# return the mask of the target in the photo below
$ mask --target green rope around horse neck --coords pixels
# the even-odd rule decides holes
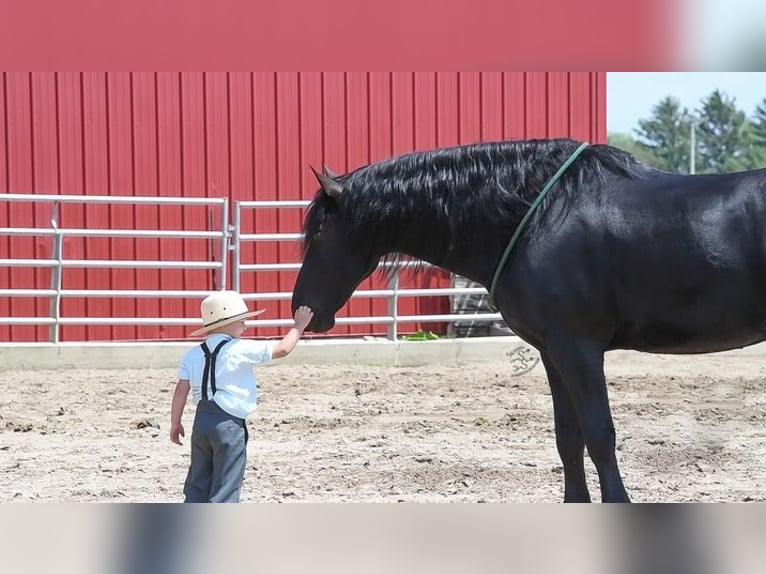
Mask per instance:
[[[540,205],[548,193],[570,166],[577,158],[589,145],[586,141],[578,147],[547,183],[527,212],[516,229],[496,269],[491,285],[488,302],[490,307],[494,312],[497,309],[494,302],[496,289],[506,263],[515,245],[529,220]]]

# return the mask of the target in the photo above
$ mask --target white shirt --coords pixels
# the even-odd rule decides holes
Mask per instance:
[[[255,410],[257,403],[257,384],[252,365],[267,363],[272,360],[273,345],[253,340],[235,339],[220,332],[207,337],[205,341],[211,354],[224,339],[229,341],[222,347],[217,356],[215,373],[216,381],[216,393],[212,398],[223,410],[232,415],[244,419]],[[199,344],[187,352],[181,361],[178,373],[178,379],[189,380],[194,404],[198,403],[202,397],[201,385],[205,363],[205,356]],[[210,380],[208,382],[208,398],[211,398]]]

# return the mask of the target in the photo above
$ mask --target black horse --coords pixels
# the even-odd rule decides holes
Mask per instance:
[[[564,467],[565,501],[590,501],[584,470],[584,445],[599,474],[602,501],[629,501],[615,457],[615,435],[603,368],[604,352],[613,348],[665,353],[702,353],[740,348],[766,339],[766,170],[726,174],[687,176],[652,169],[637,162],[630,154],[605,144],[579,149],[580,142],[561,139],[478,144],[414,153],[372,164],[345,175],[317,174],[321,187],[306,216],[303,264],[294,289],[292,306],[309,305],[316,313],[308,329],[323,333],[334,326],[334,315],[383,257],[413,256],[493,288],[494,302],[513,331],[540,351],[552,392],[557,446]],[[521,228],[511,251],[508,241]],[[542,189],[551,190],[537,206]]]

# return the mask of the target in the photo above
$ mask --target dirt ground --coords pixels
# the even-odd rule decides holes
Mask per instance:
[[[563,496],[562,469],[555,449],[551,399],[541,366],[515,377],[506,356],[496,362],[398,368],[349,365],[312,366],[280,364],[258,370],[262,403],[249,422],[248,464],[243,493],[244,502],[559,502]],[[182,448],[168,441],[170,403],[174,381],[174,370],[122,370],[6,371],[0,401],[0,501],[125,501],[142,502],[179,501],[187,466],[193,408],[188,404],[184,418],[188,438]],[[698,356],[674,357],[633,354],[616,362],[607,357],[607,375],[618,440],[618,455],[626,485],[634,501],[766,501],[766,364],[753,357]],[[599,500],[595,471],[588,460],[589,482],[594,500]]]

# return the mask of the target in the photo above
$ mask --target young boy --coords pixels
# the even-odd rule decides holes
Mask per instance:
[[[272,344],[240,338],[245,329],[245,319],[262,314],[264,310],[251,312],[238,292],[221,290],[210,295],[201,302],[201,313],[204,326],[191,335],[206,334],[204,342],[188,351],[181,361],[177,383],[172,401],[170,440],[180,445],[185,432],[181,419],[190,388],[196,405],[191,442],[191,462],[184,488],[185,502],[239,502],[246,461],[246,447],[248,436],[245,419],[256,408],[257,388],[252,366],[287,356],[293,350],[314,314],[308,307],[300,307],[295,312],[294,325],[278,343]]]

